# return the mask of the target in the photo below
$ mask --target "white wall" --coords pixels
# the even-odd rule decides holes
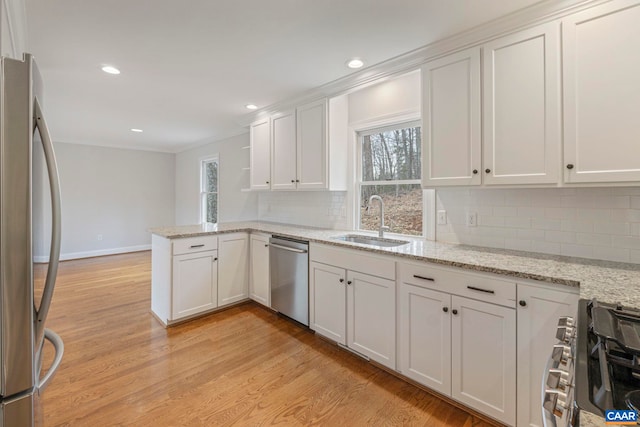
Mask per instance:
[[[258,197],[257,193],[244,192],[240,190],[248,187],[249,180],[248,171],[242,169],[249,166],[249,150],[241,148],[249,145],[249,134],[247,133],[178,153],[176,157],[176,174],[175,189],[176,199],[175,212],[176,224],[183,225],[200,223],[200,160],[215,155],[219,156],[219,189],[218,204],[219,208],[218,217],[219,222],[224,222],[257,219],[258,213],[257,201]]]
[[[61,259],[77,258],[149,249],[152,238],[146,229],[155,226],[174,224],[174,189],[175,175],[173,154],[62,143],[55,143],[54,147],[58,164],[62,199],[62,232]],[[35,255],[39,258],[48,255],[48,245],[51,219],[48,209],[48,190],[41,195],[46,198],[42,212],[34,201],[34,230],[44,230],[39,241],[34,244]],[[36,173],[35,178],[43,182]],[[102,235],[102,240],[98,240],[98,235]]]
[[[0,0],[0,55],[17,59],[21,59],[23,52],[27,51],[27,45],[26,9],[24,0]]]
[[[596,259],[640,263],[640,187],[604,187],[598,188],[498,189],[437,189],[437,209],[447,211],[448,225],[437,225],[437,240],[442,241]],[[466,216],[467,212],[477,212],[478,227],[466,227]]]

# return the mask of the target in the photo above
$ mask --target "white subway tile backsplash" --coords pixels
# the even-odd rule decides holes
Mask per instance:
[[[607,221],[611,220],[611,209],[593,208],[581,208],[577,210],[577,220],[594,221]]]
[[[532,223],[532,228],[536,229],[547,230],[561,230],[561,219],[537,218],[533,218]]]
[[[612,238],[613,246],[615,247],[632,249],[636,250],[640,250],[640,237],[630,236],[613,236]]]
[[[576,233],[572,232],[560,231],[545,231],[545,241],[549,242],[568,243],[575,243],[576,239]]]
[[[584,245],[576,244],[570,244],[564,243],[566,244],[561,244],[561,255],[576,257],[591,258],[593,257],[593,246]]]
[[[532,222],[531,218],[523,217],[506,217],[505,220],[505,224],[504,222],[505,227],[524,228],[530,228]]]
[[[630,253],[629,249],[620,248],[606,247],[594,246],[594,258],[604,260],[622,262],[630,262]]]
[[[259,193],[258,214],[259,220],[289,223],[292,224],[325,228],[346,229],[348,226],[346,192],[275,192]]]
[[[598,246],[605,246],[609,247],[612,246],[612,236],[607,234],[578,233],[576,235],[576,243],[583,245]]]
[[[573,188],[510,189],[438,189],[438,209],[447,210],[448,216],[455,218],[454,226],[446,229],[437,228],[437,240],[520,250],[617,261],[640,263],[640,187],[615,187]],[[466,216],[467,212],[476,212],[478,216],[478,227],[466,227]]]
[[[585,232],[588,233],[593,232],[594,228],[594,224],[589,221],[567,220],[561,220],[561,230],[564,231]]]
[[[607,234],[614,235],[628,235],[630,232],[630,223],[622,222],[599,222],[594,224],[594,232],[597,233]]]

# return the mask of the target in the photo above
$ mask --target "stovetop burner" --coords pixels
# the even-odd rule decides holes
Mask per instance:
[[[640,413],[640,390],[636,390],[628,393],[625,397],[625,404],[626,402],[628,408],[635,411]]]

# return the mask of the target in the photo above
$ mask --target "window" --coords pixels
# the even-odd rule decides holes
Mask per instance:
[[[217,158],[210,158],[201,161],[201,190],[201,222],[218,223],[218,170],[219,166]]]
[[[380,217],[378,203],[374,203],[367,212],[369,198],[373,195],[378,195],[383,199],[385,207],[385,225],[389,226],[392,233],[423,236],[423,191],[421,187],[421,128],[417,122],[413,122],[358,133],[358,204],[359,208],[357,222],[359,229],[377,231],[379,226]]]

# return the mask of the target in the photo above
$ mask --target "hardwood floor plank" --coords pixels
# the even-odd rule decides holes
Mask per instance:
[[[65,342],[65,354],[59,371],[42,397],[46,426],[325,426],[443,426],[486,427],[490,424],[426,392],[403,381],[270,311],[251,303],[215,313],[166,329],[150,314],[150,252],[61,262],[58,282],[47,326],[59,333]],[[46,347],[45,366],[52,360],[52,349]],[[41,282],[44,266],[37,266],[36,276]]]

